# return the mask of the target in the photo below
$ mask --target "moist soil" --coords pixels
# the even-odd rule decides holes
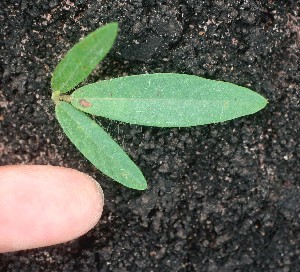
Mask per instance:
[[[189,0],[113,0],[94,1],[90,0],[67,1],[47,0],[0,0],[0,39],[0,164],[49,164],[74,168],[93,176],[103,187],[106,199],[103,216],[95,228],[85,235],[71,242],[50,247],[0,255],[0,271],[118,271],[300,271],[300,149],[299,142],[300,112],[299,108],[300,90],[300,1],[259,1],[225,0],[211,1]],[[84,83],[126,75],[160,72],[172,72],[190,74],[234,83],[255,90],[269,100],[267,107],[256,114],[223,123],[187,128],[157,128],[133,125],[102,119],[98,120],[112,136],[127,152],[144,173],[149,185],[148,190],[140,192],[123,187],[96,170],[75,148],[63,133],[54,115],[54,106],[51,100],[50,80],[52,71],[68,49],[82,37],[99,26],[112,21],[119,21],[120,31],[113,50]]]

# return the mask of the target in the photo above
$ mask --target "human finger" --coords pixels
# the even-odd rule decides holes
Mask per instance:
[[[33,165],[24,166],[0,166],[0,252],[7,252],[53,245],[71,240],[82,235],[95,226],[102,214],[104,199],[101,187],[90,177],[76,170],[61,167]]]

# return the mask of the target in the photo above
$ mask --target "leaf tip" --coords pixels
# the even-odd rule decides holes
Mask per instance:
[[[143,180],[141,180],[133,185],[134,186],[130,186],[131,189],[133,189],[141,191],[146,190],[148,187],[147,182],[143,177]]]
[[[119,27],[119,26],[118,22],[112,22],[108,24],[113,25],[111,26],[115,27],[116,31]]]
[[[260,95],[261,99],[261,104],[260,102],[261,109],[265,108],[266,106],[269,102],[264,96]]]
[[[119,26],[118,22],[111,22],[103,26],[103,28],[105,27],[109,28],[109,30],[113,35],[111,36],[115,37],[117,36],[119,28]]]

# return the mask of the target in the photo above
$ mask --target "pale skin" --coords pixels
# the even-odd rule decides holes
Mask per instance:
[[[101,188],[95,180],[88,176],[78,171],[72,169],[52,166],[0,166],[0,253],[29,249],[53,245],[69,241],[83,235],[96,225],[102,214],[104,199]]]

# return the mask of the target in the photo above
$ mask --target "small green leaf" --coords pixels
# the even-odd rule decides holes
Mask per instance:
[[[71,141],[86,158],[98,169],[108,176],[120,183],[132,189],[143,190],[147,188],[147,183],[143,175],[140,170],[117,143],[94,121],[85,114],[74,108],[71,104],[64,102],[59,102],[56,106],[56,116],[65,133]]]
[[[96,66],[106,55],[112,47],[118,32],[118,23],[110,23],[99,28],[85,37],[68,51],[64,58],[60,62],[57,66],[53,74],[51,81],[51,85],[53,92],[58,91],[61,93],[65,93],[69,91],[85,79],[92,71]]]
[[[80,110],[90,114],[130,123],[135,124],[164,127],[183,127],[207,124],[221,122],[257,112],[266,106],[267,100],[262,96],[246,88],[229,83],[211,80],[191,75],[163,73],[123,77],[102,81],[82,87],[72,93],[72,105]]]

